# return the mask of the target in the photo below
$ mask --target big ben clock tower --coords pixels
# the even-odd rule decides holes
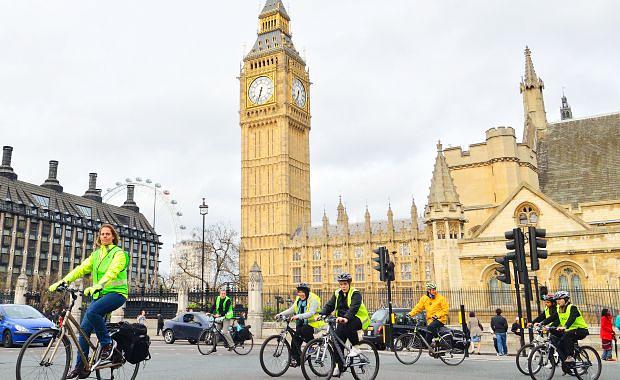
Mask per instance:
[[[258,263],[262,271],[266,287],[278,287],[287,283],[287,262],[283,248],[292,235],[310,227],[310,176],[309,143],[310,121],[310,83],[304,60],[300,56],[293,44],[290,31],[290,19],[281,0],[267,0],[259,16],[259,32],[254,46],[245,58],[240,75],[240,119],[242,152],[241,185],[241,231],[240,274],[246,277],[253,263]]]

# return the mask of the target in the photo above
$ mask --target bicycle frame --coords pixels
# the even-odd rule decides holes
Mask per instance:
[[[324,347],[331,345],[333,349],[337,354],[343,364],[345,368],[348,368],[363,364],[365,363],[348,363],[347,359],[345,356],[344,351],[340,349],[340,345],[346,349],[345,343],[336,335],[334,326],[336,322],[328,321],[328,332],[321,337],[324,343]],[[327,353],[327,348],[321,354],[321,361],[324,361]]]
[[[414,328],[413,332],[410,333],[413,334],[413,335],[419,337],[424,344],[425,344],[426,348],[430,350],[433,349],[433,348],[430,343],[426,340],[425,335],[430,332],[426,329],[423,328],[416,325]],[[443,336],[439,336],[440,339],[444,341]],[[435,352],[441,352],[443,351],[435,349]]]

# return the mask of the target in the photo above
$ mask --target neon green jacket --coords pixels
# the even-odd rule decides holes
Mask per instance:
[[[127,254],[121,249],[119,249],[114,252],[114,256],[104,275],[100,277],[96,283],[102,286],[102,294],[106,294],[111,291],[106,291],[106,285],[112,285],[109,290],[120,294],[127,298],[128,296],[127,286],[125,280],[125,287],[119,291],[117,281],[118,278],[124,276],[118,276],[128,267]],[[98,252],[104,250],[108,251],[113,249],[115,245],[108,245],[110,246],[100,248],[96,250],[85,260],[81,264],[66,275],[63,279],[63,281],[69,284],[82,277],[85,275],[93,272],[94,258]]]

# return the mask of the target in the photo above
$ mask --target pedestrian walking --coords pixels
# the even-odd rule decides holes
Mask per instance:
[[[520,321],[519,317],[516,317],[514,322],[511,327],[511,332],[512,332],[519,337],[523,335],[523,330]]]
[[[467,326],[470,332],[470,335],[473,346],[472,354],[476,353],[480,356],[480,352],[481,340],[483,331],[483,327],[476,315],[473,311],[469,313],[469,318]]]
[[[602,353],[601,359],[607,361],[615,361],[612,354],[612,342],[615,337],[615,333],[612,326],[612,315],[609,309],[606,308],[602,310],[600,329],[600,335],[602,343],[603,355]]]
[[[156,335],[159,336],[161,330],[162,332],[164,325],[164,319],[162,315],[161,314],[157,314],[157,330]]]
[[[145,310],[141,310],[141,311],[137,318],[137,323],[144,325],[146,325],[146,312]]]
[[[508,324],[506,319],[501,315],[502,311],[499,307],[496,311],[496,315],[491,320],[491,328],[494,333],[497,340],[497,344],[498,356],[503,356],[507,355],[507,347],[506,336],[508,329]]]

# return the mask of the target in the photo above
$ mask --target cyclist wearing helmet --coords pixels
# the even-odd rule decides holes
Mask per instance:
[[[528,327],[532,327],[532,324],[537,325],[544,321],[545,319],[550,318],[551,315],[557,313],[557,305],[553,293],[542,296],[543,302],[544,300],[545,307],[544,311],[536,318],[532,322],[528,323]]]
[[[557,312],[541,322],[546,325],[550,324],[558,327],[559,336],[551,336],[557,347],[561,358],[567,363],[574,363],[573,350],[576,341],[584,339],[589,333],[587,324],[578,307],[570,303],[570,296],[568,292],[564,291],[558,291],[554,297],[557,303]]]
[[[295,367],[300,363],[301,349],[302,342],[308,342],[314,338],[315,329],[321,328],[325,323],[321,321],[317,321],[318,312],[321,306],[321,300],[318,295],[310,291],[310,286],[306,283],[301,283],[297,285],[297,297],[291,307],[276,315],[277,318],[293,315],[291,319],[296,321],[296,330],[297,334],[293,335],[292,340],[292,357],[291,366]]]
[[[426,338],[430,343],[434,337],[438,337],[439,330],[447,323],[448,308],[449,308],[447,301],[443,296],[437,293],[437,287],[435,283],[429,282],[426,285],[427,293],[420,300],[411,311],[409,315],[413,317],[423,311],[427,312],[426,313],[427,329],[429,333]]]
[[[361,292],[351,286],[352,278],[350,274],[346,273],[342,273],[336,278],[339,284],[339,288],[325,305],[320,313],[322,315],[329,315],[335,311],[336,321],[338,325],[335,332],[339,339],[346,343],[347,338],[351,343],[352,347],[347,357],[357,357],[360,353],[356,346],[359,344],[358,330],[367,329],[370,324],[370,316],[363,302]],[[338,363],[338,367],[334,368],[333,377],[340,377],[344,366],[339,355],[335,355]],[[344,348],[340,347],[341,351]]]

